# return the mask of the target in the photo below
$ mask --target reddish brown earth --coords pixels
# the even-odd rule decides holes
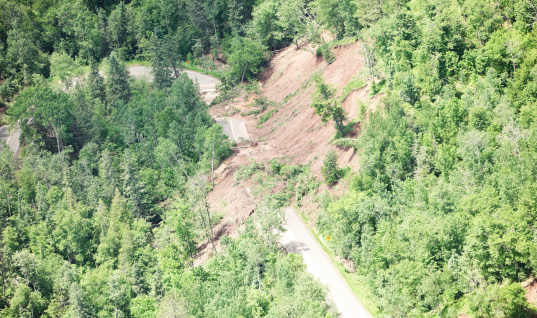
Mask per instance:
[[[339,154],[339,165],[343,167],[350,166],[352,170],[358,170],[358,161],[353,149],[345,149],[329,144],[336,131],[332,122],[324,124],[310,106],[314,85],[307,85],[311,76],[316,72],[322,72],[326,82],[335,85],[338,97],[348,81],[362,71],[363,63],[358,51],[361,43],[357,43],[335,49],[336,60],[328,65],[322,58],[313,55],[314,49],[308,46],[298,49],[293,45],[273,57],[267,70],[259,76],[261,95],[274,102],[277,106],[270,106],[263,114],[276,107],[277,111],[270,119],[261,125],[257,125],[258,119],[253,116],[244,116],[240,114],[255,109],[251,105],[256,95],[241,96],[233,101],[211,107],[210,112],[213,117],[224,117],[235,109],[240,110],[231,117],[243,120],[246,124],[252,143],[246,144],[247,148],[242,149],[232,156],[216,170],[216,177],[219,181],[209,195],[208,199],[212,210],[225,214],[221,223],[213,229],[217,240],[223,235],[234,236],[244,221],[256,208],[256,200],[250,194],[251,183],[244,182],[234,185],[234,172],[242,166],[248,164],[253,160],[260,162],[267,162],[274,158],[280,158],[283,162],[295,164],[310,164],[313,172],[320,176],[320,168],[326,152],[332,148]],[[342,104],[351,119],[357,117],[357,100],[369,103],[370,109],[375,109],[380,100],[380,96],[370,97],[368,86],[351,92]],[[197,265],[210,256],[210,249],[204,244],[196,260]],[[304,202],[304,208],[314,208],[314,202]],[[356,133],[359,133],[359,124],[356,124]]]

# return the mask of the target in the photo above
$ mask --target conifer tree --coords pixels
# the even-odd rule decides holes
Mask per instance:
[[[98,64],[91,58],[90,63],[90,72],[88,78],[88,85],[91,95],[93,99],[100,99],[101,101],[105,101],[105,96],[106,98],[105,91],[104,78],[99,74],[98,69]]]
[[[131,94],[128,71],[126,69],[118,59],[117,55],[113,52],[110,56],[109,63],[110,65],[109,74],[106,82],[107,86],[107,94],[109,107],[114,107],[118,101],[122,101],[126,103],[130,98]]]
[[[343,124],[346,118],[344,110],[335,98],[335,88],[330,85],[325,83],[322,75],[316,74],[314,78],[316,85],[316,90],[313,95],[313,102],[311,106],[315,109],[315,113],[321,116],[322,121],[325,122],[332,119],[336,125],[338,131],[342,137],[345,135]]]
[[[154,33],[151,38],[151,55],[152,71],[154,78],[154,83],[158,89],[164,89],[171,86],[172,82],[171,76],[171,72],[166,62],[165,58],[165,54],[163,44]]]

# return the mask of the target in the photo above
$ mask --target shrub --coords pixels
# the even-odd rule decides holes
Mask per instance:
[[[335,184],[342,176],[341,171],[338,167],[337,163],[338,159],[338,154],[333,150],[327,151],[327,153],[323,162],[323,166],[321,170],[323,176],[326,184],[331,185]]]

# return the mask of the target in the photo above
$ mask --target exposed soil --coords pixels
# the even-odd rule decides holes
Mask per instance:
[[[531,278],[521,284],[522,286],[526,291],[525,297],[530,304],[537,307],[537,280],[533,277],[531,277]]]
[[[234,186],[234,172],[238,167],[248,164],[253,160],[260,162],[266,162],[279,157],[283,162],[295,164],[310,164],[313,172],[320,177],[320,168],[326,152],[331,149],[335,149],[339,156],[339,167],[349,166],[355,172],[358,168],[358,161],[354,149],[345,149],[329,144],[336,131],[332,122],[323,123],[310,106],[313,87],[308,81],[315,72],[322,72],[326,82],[337,86],[337,95],[341,94],[342,90],[351,78],[360,73],[364,66],[361,58],[358,53],[360,42],[348,46],[335,49],[336,60],[329,65],[320,57],[313,55],[314,49],[307,45],[297,50],[295,46],[288,47],[274,56],[267,70],[259,76],[262,95],[275,103],[277,111],[263,125],[258,125],[259,117],[240,115],[254,108],[251,104],[256,95],[242,96],[230,102],[213,106],[210,110],[212,117],[223,117],[235,108],[239,110],[231,117],[243,120],[246,124],[251,141],[258,141],[239,151],[231,157],[216,170],[216,177],[219,181],[209,195],[208,200],[212,210],[226,213],[221,222],[212,231],[221,235],[234,236],[247,217],[252,214],[256,206],[255,199],[250,195],[248,182],[242,182]],[[380,96],[370,97],[368,86],[351,92],[341,105],[349,115],[350,120],[357,116],[357,100],[368,103],[370,109],[375,109],[380,100]],[[198,265],[210,256],[209,247],[200,250],[195,262]],[[304,202],[304,208],[313,208],[317,204]],[[266,114],[274,107],[270,106],[262,115]],[[357,123],[355,135],[359,133],[359,125]]]

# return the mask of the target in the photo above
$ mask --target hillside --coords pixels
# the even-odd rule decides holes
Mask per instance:
[[[214,230],[218,235],[232,235],[236,230],[255,209],[257,201],[250,193],[251,184],[247,181],[235,185],[234,173],[241,167],[250,164],[254,161],[264,164],[275,158],[292,165],[310,165],[314,174],[321,177],[320,171],[325,154],[330,149],[336,150],[339,156],[338,164],[343,167],[351,167],[353,171],[357,171],[358,163],[354,149],[343,148],[331,145],[331,139],[337,131],[330,123],[325,124],[310,106],[313,87],[310,82],[310,77],[317,72],[321,72],[328,83],[338,86],[338,97],[349,81],[363,70],[363,65],[359,52],[360,42],[349,45],[340,47],[334,50],[336,58],[335,63],[327,64],[323,59],[312,54],[313,48],[307,45],[299,49],[292,47],[286,48],[273,57],[267,70],[259,76],[260,93],[249,94],[246,99],[242,96],[231,101],[212,106],[209,111],[213,117],[219,118],[234,113],[231,117],[243,120],[246,124],[252,143],[248,143],[234,155],[221,164],[215,174],[218,182],[209,194],[209,201],[213,210],[226,213],[223,220]],[[367,102],[372,110],[380,101],[381,95],[369,96],[369,84],[364,80],[364,86],[353,89],[344,100],[342,104],[349,117],[349,121],[356,120],[355,133],[359,133],[360,125],[357,116],[358,101]],[[240,115],[256,109],[254,100],[263,97],[275,103],[259,116],[250,115],[246,116]],[[259,117],[275,109],[275,112],[266,122],[258,125]],[[227,202],[226,206],[222,207],[222,202]]]
[[[349,289],[359,294],[370,313],[383,317],[537,317],[537,200],[537,2],[533,0],[494,1],[490,0],[134,0],[0,0],[0,122],[13,128],[11,136],[0,126],[0,317],[201,317],[338,317],[338,307],[348,316],[361,306]],[[230,142],[245,136],[249,131],[248,142]],[[333,294],[335,280],[342,297]]]

